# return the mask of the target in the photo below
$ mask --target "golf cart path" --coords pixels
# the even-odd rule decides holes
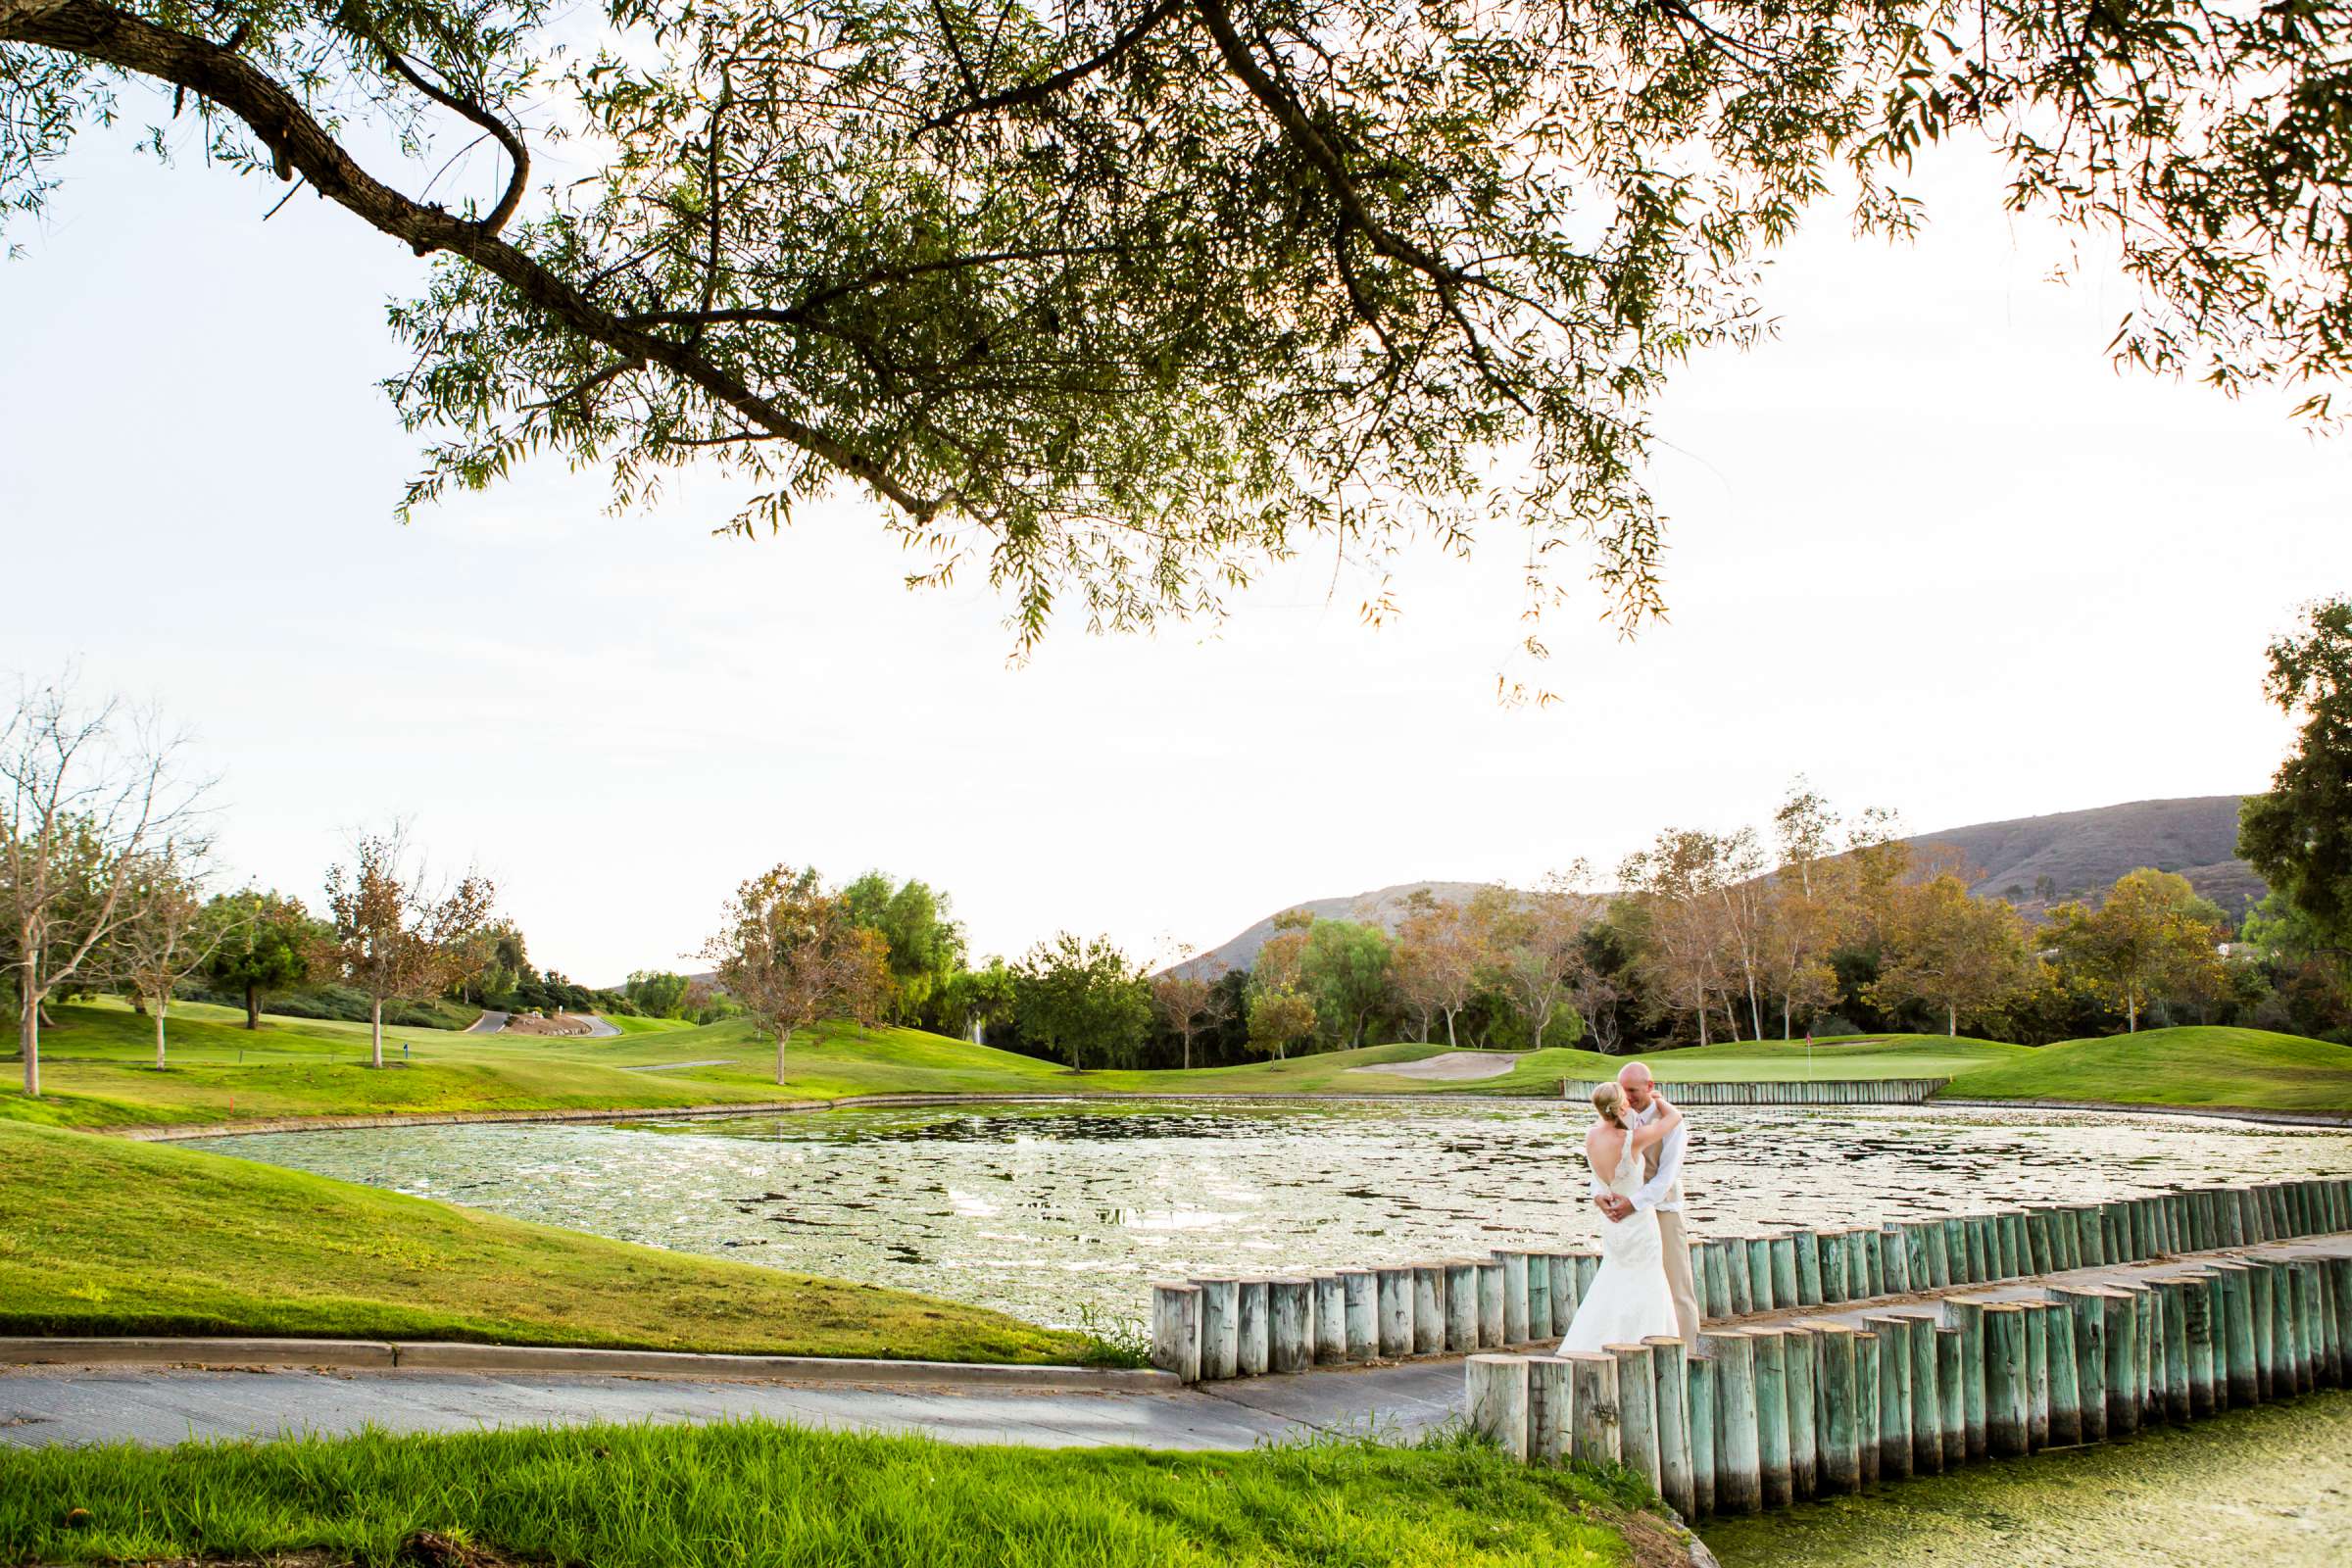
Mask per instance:
[[[1458,1357],[1356,1370],[1329,1370],[1150,1393],[964,1391],[648,1377],[416,1371],[237,1370],[37,1366],[0,1370],[0,1446],[80,1446],[126,1441],[159,1447],[193,1439],[265,1439],[296,1434],[344,1435],[369,1427],[402,1434],[598,1422],[693,1422],[760,1417],[825,1429],[926,1434],[945,1441],[1053,1447],[1130,1446],[1188,1450],[1234,1450],[1335,1432],[1407,1437],[1453,1418],[1462,1403],[1464,1380]]]
[[[505,1011],[484,1010],[478,1019],[462,1032],[470,1035],[490,1035],[501,1032],[512,1014]]]
[[[1486,1052],[1453,1051],[1412,1061],[1345,1069],[1350,1075],[1392,1076],[1434,1081],[1472,1081],[1501,1077],[1511,1072],[1518,1058],[1513,1054]]]

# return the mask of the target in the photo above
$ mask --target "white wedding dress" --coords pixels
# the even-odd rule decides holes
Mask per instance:
[[[1582,1298],[1559,1352],[1597,1351],[1610,1345],[1638,1344],[1649,1336],[1680,1337],[1681,1331],[1665,1273],[1658,1216],[1653,1209],[1643,1209],[1619,1222],[1601,1218],[1601,1264]],[[1605,1183],[1607,1190],[1630,1200],[1644,1181],[1643,1161],[1633,1152],[1633,1134],[1629,1129],[1619,1154],[1616,1175]]]

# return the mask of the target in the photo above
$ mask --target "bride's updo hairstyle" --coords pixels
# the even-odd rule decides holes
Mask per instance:
[[[1613,1080],[1603,1082],[1594,1088],[1591,1097],[1592,1102],[1600,1117],[1612,1125],[1622,1129],[1624,1125],[1621,1114],[1624,1098],[1622,1088]]]

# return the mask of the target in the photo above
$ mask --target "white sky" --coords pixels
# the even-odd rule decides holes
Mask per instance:
[[[1550,626],[1552,710],[1501,710],[1491,695],[1516,636],[1515,540],[1501,539],[1475,567],[1431,561],[1406,574],[1404,618],[1370,631],[1318,559],[1266,584],[1228,625],[1106,642],[1067,625],[1028,668],[1007,668],[1001,609],[978,584],[915,595],[865,503],[848,499],[757,545],[710,538],[725,498],[709,484],[642,516],[605,516],[601,484],[551,466],[401,529],[389,514],[416,450],[371,383],[397,365],[382,307],[423,275],[407,251],[303,194],[263,226],[277,193],[187,161],[166,173],[114,139],[77,149],[47,223],[16,228],[26,255],[0,268],[1,670],[80,667],[85,688],[155,700],[189,726],[222,785],[224,858],[235,874],[312,896],[352,828],[407,813],[440,859],[491,872],[541,963],[599,984],[692,952],[734,882],[779,859],[920,875],[950,892],[978,951],[1013,954],[1058,927],[1108,932],[1140,954],[1214,943],[1283,905],[1415,879],[1530,879],[1582,854],[1606,866],[1667,823],[1724,827],[1764,818],[1797,770],[1844,805],[1888,804],[1916,830],[2146,798],[2260,789],[2288,734],[2259,700],[2261,650],[2302,598],[2352,587],[2345,443],[2314,442],[2282,411],[2112,373],[2102,351],[2130,298],[2118,285],[2050,285],[2051,233],[2002,217],[1989,165],[1952,152],[1923,178],[1933,228],[1915,249],[1850,239],[1842,212],[1823,209],[1766,284],[1781,342],[1693,365],[1659,413],[1673,621],[1628,646],[1574,609]]]

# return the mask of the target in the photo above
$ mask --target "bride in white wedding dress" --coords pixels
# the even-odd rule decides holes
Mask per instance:
[[[1580,1303],[1559,1353],[1598,1350],[1608,1345],[1637,1344],[1652,1336],[1678,1337],[1681,1331],[1665,1273],[1658,1216],[1653,1209],[1639,1209],[1620,1221],[1601,1221],[1602,1262]],[[1683,1112],[1661,1100],[1658,1117],[1636,1130],[1624,1127],[1624,1093],[1614,1081],[1596,1087],[1592,1100],[1599,1118],[1586,1136],[1586,1152],[1594,1176],[1610,1191],[1630,1200],[1643,1183],[1645,1154],[1680,1125]]]

